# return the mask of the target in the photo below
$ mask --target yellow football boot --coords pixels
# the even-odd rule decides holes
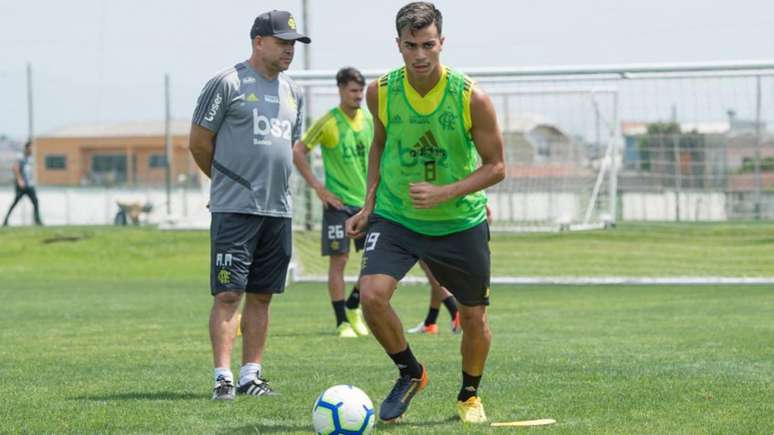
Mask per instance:
[[[471,423],[475,424],[488,422],[484,410],[483,405],[479,397],[473,396],[464,401],[458,401],[457,404],[458,413],[462,422],[465,423]]]

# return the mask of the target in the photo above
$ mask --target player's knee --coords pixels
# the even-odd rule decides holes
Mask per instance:
[[[215,295],[214,298],[215,303],[219,305],[238,305],[242,298],[242,294],[238,292],[226,291],[227,292],[222,292]]]
[[[348,260],[348,253],[342,253],[340,254],[335,254],[330,256],[330,262],[334,267],[343,269],[345,267]]]
[[[489,328],[486,316],[486,312],[481,308],[476,307],[474,308],[460,308],[460,320],[464,330],[473,331],[480,331],[480,333],[489,334]]]
[[[369,286],[366,282],[365,286],[361,281],[360,288],[360,302],[365,310],[381,310],[386,308],[389,303],[389,299],[384,292],[380,291],[377,287]]]
[[[367,275],[361,277],[359,281],[360,295],[360,301],[363,306],[364,310],[381,310],[389,307],[389,301],[397,285],[397,281],[393,278],[385,275]]]
[[[360,302],[365,310],[379,310],[387,306],[387,300],[376,292],[370,291],[364,291],[361,286],[360,295]]]
[[[270,303],[272,298],[272,294],[268,293],[248,293],[246,297],[246,304],[258,306],[268,306]]]

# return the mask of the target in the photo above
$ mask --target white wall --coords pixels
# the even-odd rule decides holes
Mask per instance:
[[[116,200],[133,201],[153,204],[153,212],[143,216],[143,223],[162,224],[169,221],[166,211],[166,194],[164,188],[129,189],[38,187],[37,191],[41,210],[41,216],[45,225],[111,225],[118,210]],[[576,222],[581,221],[585,210],[585,201],[578,194],[566,193],[537,193],[489,193],[489,200],[495,220],[510,220],[521,221],[557,223],[570,219]],[[621,196],[622,206],[621,215],[623,221],[666,221],[675,220],[676,194],[670,191],[662,193],[626,193]],[[209,224],[209,214],[206,208],[209,193],[205,190],[183,189],[173,189],[171,193],[172,218],[185,227],[207,228]],[[728,219],[726,211],[726,196],[722,193],[695,193],[683,192],[680,197],[680,221],[720,221]],[[32,205],[26,196],[16,208],[10,220],[10,225],[29,225],[33,224]],[[6,187],[0,191],[0,212],[3,218],[14,197],[14,189]],[[596,210],[595,215],[606,214],[608,210]]]
[[[667,191],[662,193],[624,193],[622,199],[622,220],[627,221],[672,221],[677,219],[677,196],[675,191]],[[679,195],[679,221],[723,221],[728,219],[726,211],[726,197],[724,193],[705,193],[683,192]]]
[[[153,204],[152,213],[143,214],[142,221],[157,224],[167,220],[166,203],[166,191],[162,188],[132,189],[37,187],[37,192],[42,220],[45,225],[100,225],[113,224],[114,218],[119,209],[116,201],[127,201]],[[199,189],[171,189],[171,215],[177,219],[204,221],[209,225],[209,214],[205,206],[209,196]],[[32,206],[28,198],[24,197],[16,207],[9,221],[9,225],[30,225],[34,222]],[[4,217],[15,195],[13,188],[0,189],[0,211]]]

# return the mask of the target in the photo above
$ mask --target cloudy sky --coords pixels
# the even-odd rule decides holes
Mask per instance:
[[[25,67],[29,61],[34,71],[35,131],[39,134],[74,123],[162,119],[164,111],[163,76],[168,72],[172,83],[172,113],[177,118],[189,117],[201,86],[214,72],[250,56],[249,29],[257,13],[274,8],[292,10],[302,27],[301,0],[286,1],[120,0],[17,1],[0,0],[0,133],[23,139],[27,131]],[[502,0],[452,1],[440,0],[435,2],[444,13],[445,63],[456,67],[574,65],[667,62],[766,60],[774,58],[770,45],[774,38],[774,2],[757,0],[646,0]],[[312,38],[311,68],[332,69],[349,64],[365,69],[387,69],[401,64],[394,42],[394,14],[405,1],[309,0],[309,34]],[[302,68],[300,49],[292,69]]]

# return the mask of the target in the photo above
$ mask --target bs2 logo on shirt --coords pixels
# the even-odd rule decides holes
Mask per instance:
[[[253,108],[253,131],[255,136],[265,137],[270,134],[275,138],[291,140],[292,125],[289,120],[280,120],[276,118],[269,118],[264,115],[258,115],[258,108]],[[271,141],[266,139],[260,140],[258,138],[254,138],[254,144],[259,145],[271,145]]]

